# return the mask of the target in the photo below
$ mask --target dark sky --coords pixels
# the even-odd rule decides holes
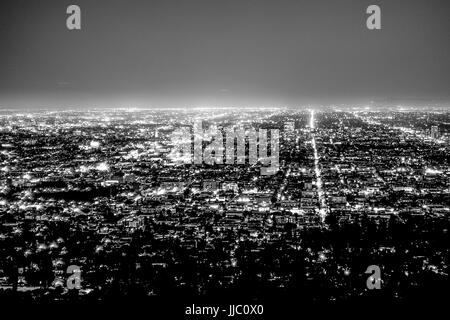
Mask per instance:
[[[450,0],[266,0],[70,0],[28,0],[0,0],[0,107],[164,107],[219,106],[299,106],[306,104],[333,104],[375,101],[387,103],[413,101],[447,103],[450,99]],[[382,31],[366,30],[366,7],[371,4],[379,4],[382,10]],[[76,3],[82,8],[82,31],[66,30],[66,7]]]

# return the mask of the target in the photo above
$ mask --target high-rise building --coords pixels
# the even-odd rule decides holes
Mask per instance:
[[[439,131],[439,127],[437,126],[432,126],[431,129],[431,137],[434,139],[438,139],[440,136]]]
[[[295,123],[292,121],[288,122],[286,122],[284,126],[284,131],[287,133],[294,133],[295,127]]]

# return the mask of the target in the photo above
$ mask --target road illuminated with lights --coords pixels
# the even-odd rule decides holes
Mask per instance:
[[[323,222],[325,220],[327,209],[324,192],[323,193],[322,185],[321,172],[319,164],[319,158],[317,150],[314,131],[315,125],[314,110],[310,110],[310,118],[311,138],[311,142],[313,150],[314,158],[314,166],[316,181],[316,185],[318,194],[319,204],[319,214]]]

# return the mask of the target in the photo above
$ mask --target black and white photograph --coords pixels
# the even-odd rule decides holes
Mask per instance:
[[[70,313],[84,318],[90,308],[113,313],[120,310],[127,318],[207,320],[212,319],[303,319],[310,310],[315,317],[343,309],[346,315],[387,317],[391,308],[411,312],[447,309],[450,299],[450,0],[0,0],[0,313],[6,316],[3,306],[13,308],[16,315],[36,307],[61,318]]]

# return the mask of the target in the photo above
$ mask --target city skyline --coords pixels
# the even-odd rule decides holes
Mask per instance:
[[[118,301],[138,301],[155,311],[168,302],[176,319],[193,312],[193,306],[216,307],[229,303],[259,305],[264,317],[279,318],[281,312],[303,313],[304,308],[325,305],[417,305],[444,304],[448,299],[449,269],[450,187],[450,112],[383,110],[325,111],[313,110],[274,110],[269,113],[261,110],[136,110],[104,110],[0,112],[0,297],[3,302],[106,304]],[[172,156],[180,141],[172,138],[182,132],[195,149],[195,136],[203,138],[199,149],[208,150],[212,131],[228,132],[230,128],[259,129],[273,128],[279,130],[277,171],[269,176],[261,174],[265,158],[252,161],[252,138],[237,140],[235,152],[214,154],[216,161],[182,162]],[[217,134],[217,143],[227,147],[226,135]],[[197,119],[202,119],[204,131],[195,133]],[[248,149],[243,154],[239,152],[239,142]],[[225,161],[235,154],[237,161]]]

